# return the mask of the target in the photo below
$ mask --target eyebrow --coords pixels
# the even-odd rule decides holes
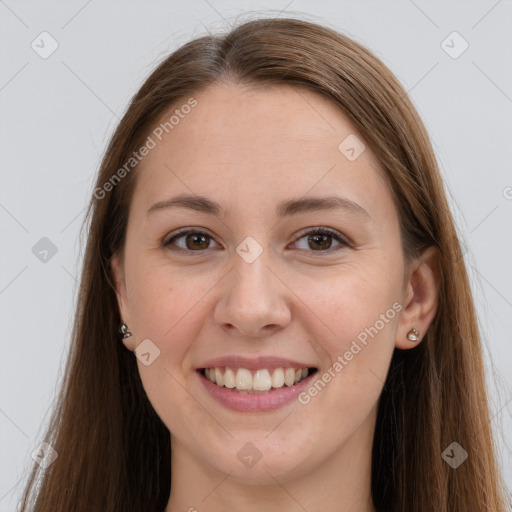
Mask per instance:
[[[337,196],[328,196],[326,197],[312,197],[296,199],[292,199],[279,203],[276,210],[277,216],[281,218],[298,214],[316,211],[323,211],[337,209],[341,209],[345,211],[371,220],[371,217],[363,207],[349,199]],[[218,216],[225,214],[225,211],[220,204],[206,197],[197,195],[180,195],[173,198],[155,203],[148,210],[146,215],[166,209],[175,208],[183,208],[202,213]]]

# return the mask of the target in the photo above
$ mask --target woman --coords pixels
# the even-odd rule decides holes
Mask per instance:
[[[263,19],[244,23],[223,36],[202,37],[183,46],[158,66],[136,94],[112,138],[101,167],[89,209],[90,225],[71,351],[63,389],[45,441],[53,455],[40,480],[34,467],[21,510],[48,511],[308,510],[339,511],[503,511],[506,503],[493,443],[477,322],[464,262],[434,154],[423,125],[406,94],[388,68],[361,45],[325,27],[294,19]]]

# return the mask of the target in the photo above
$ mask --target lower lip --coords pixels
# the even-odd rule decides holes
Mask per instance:
[[[308,387],[311,379],[317,372],[310,375],[300,382],[292,386],[285,386],[263,394],[247,394],[235,391],[229,388],[219,386],[213,383],[198,371],[199,378],[210,395],[227,408],[235,411],[244,412],[265,412],[272,411],[284,406],[296,399],[303,390]]]

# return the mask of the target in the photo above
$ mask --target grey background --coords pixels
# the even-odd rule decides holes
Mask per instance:
[[[443,174],[457,224],[467,248],[466,259],[469,268],[485,345],[485,356],[490,375],[492,421],[508,487],[512,489],[512,371],[512,317],[511,232],[512,208],[511,137],[512,131],[511,0],[428,2],[424,0],[314,2],[310,0],[247,2],[220,0],[164,1],[69,1],[65,2],[0,0],[0,51],[1,159],[0,216],[2,243],[0,254],[1,369],[0,374],[0,512],[14,510],[25,480],[32,453],[41,440],[67,352],[80,264],[79,231],[95,174],[110,135],[129,100],[155,65],[170,51],[207,30],[225,29],[244,13],[300,17],[325,24],[343,32],[369,47],[389,66],[409,92],[430,133]],[[44,60],[30,45],[45,30],[59,43],[56,51]],[[469,43],[468,49],[457,58],[450,57],[441,44],[455,30]],[[43,263],[32,251],[35,245],[46,236],[58,250]],[[455,52],[463,47],[454,37],[447,42]]]

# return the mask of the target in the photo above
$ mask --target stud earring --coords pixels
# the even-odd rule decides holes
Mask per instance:
[[[120,327],[119,332],[122,334],[122,338],[125,339],[133,335],[132,334],[132,333],[126,330],[128,329],[127,325],[123,322]]]
[[[419,332],[417,329],[413,328],[407,333],[407,337],[409,341],[415,342],[419,340]]]

